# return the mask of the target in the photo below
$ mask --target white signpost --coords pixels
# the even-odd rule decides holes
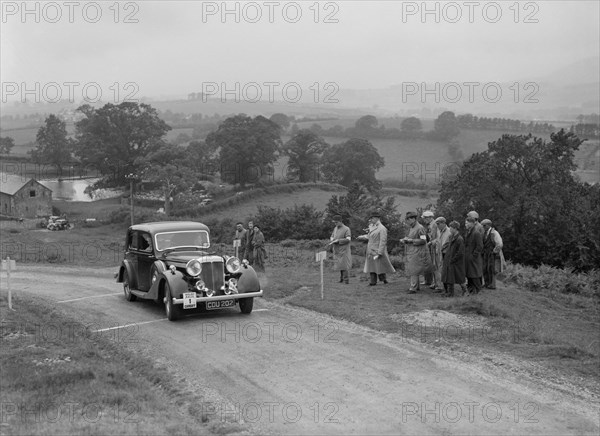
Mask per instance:
[[[327,257],[327,253],[326,251],[316,252],[316,261],[321,263],[320,264],[321,288],[321,299],[324,299],[324,273],[323,262],[326,258]]]
[[[8,306],[10,310],[14,310],[12,307],[12,299],[10,281],[10,275],[11,271],[16,271],[16,261],[11,259],[7,256],[6,260],[1,260],[1,270],[7,272],[7,278],[8,300]]]

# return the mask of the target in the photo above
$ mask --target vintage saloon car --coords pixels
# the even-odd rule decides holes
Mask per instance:
[[[253,297],[262,297],[263,293],[256,272],[246,261],[242,262],[236,257],[223,256],[208,252],[210,245],[209,230],[206,225],[195,222],[155,222],[130,226],[126,235],[124,259],[115,275],[118,283],[123,283],[124,294],[128,301],[133,301],[137,298],[154,300],[159,303],[164,301],[166,314],[169,320],[174,321],[191,309],[209,310],[232,307],[238,304],[242,313],[249,314],[253,310]]]

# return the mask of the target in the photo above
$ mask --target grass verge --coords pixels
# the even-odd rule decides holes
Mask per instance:
[[[9,310],[5,298],[0,303],[2,317],[0,333],[1,350],[0,361],[1,374],[0,383],[0,433],[15,435],[76,435],[99,434],[124,435],[169,434],[194,435],[224,434],[243,430],[239,424],[212,423],[201,410],[202,398],[184,388],[165,367],[161,367],[115,341],[94,333],[72,320],[43,300],[32,301],[16,299],[19,312]]]

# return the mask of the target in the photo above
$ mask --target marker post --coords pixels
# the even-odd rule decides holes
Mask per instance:
[[[316,252],[316,261],[321,263],[320,264],[321,288],[321,298],[323,301],[324,297],[324,265],[323,263],[327,256],[327,252],[326,251]]]

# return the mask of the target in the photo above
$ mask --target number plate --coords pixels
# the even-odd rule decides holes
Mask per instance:
[[[219,309],[222,308],[235,306],[235,300],[218,300],[216,301],[207,301],[206,304],[206,309],[209,310]]]
[[[193,309],[197,307],[196,298],[196,292],[188,292],[183,294],[183,298],[184,302],[183,303],[183,308],[186,309]]]

